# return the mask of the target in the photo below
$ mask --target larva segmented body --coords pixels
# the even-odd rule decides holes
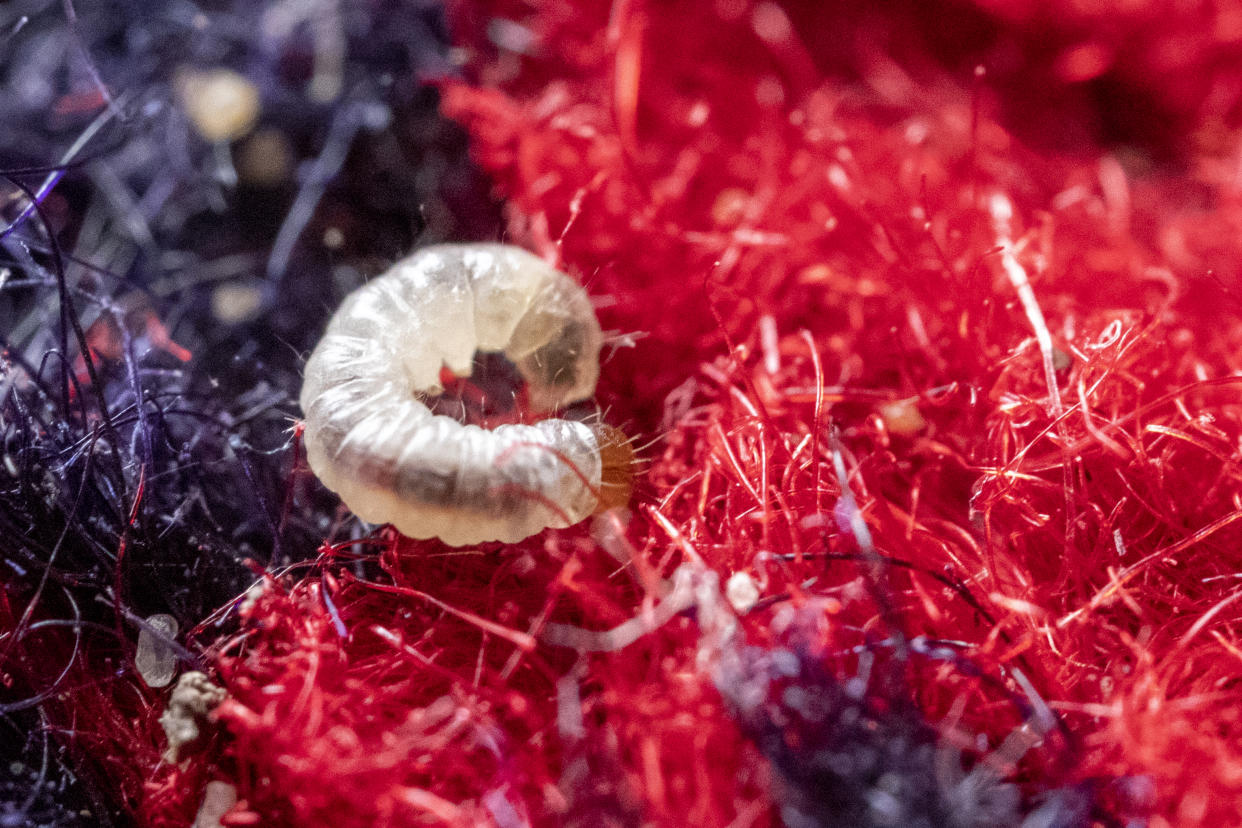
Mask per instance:
[[[364,521],[392,524],[405,535],[418,538],[438,537],[450,544],[463,545],[492,540],[514,542],[547,528],[572,525],[596,511],[616,433],[607,427],[562,419],[545,419],[530,425],[509,424],[487,429],[432,413],[424,399],[441,392],[441,367],[468,377],[476,351],[504,353],[526,382],[531,404],[544,411],[594,395],[602,335],[587,294],[574,280],[522,249],[500,244],[436,245],[419,250],[344,299],[307,363],[300,401],[305,417],[305,443],[310,469]]]

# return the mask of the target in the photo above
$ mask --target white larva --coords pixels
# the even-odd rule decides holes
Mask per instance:
[[[468,377],[476,351],[504,353],[526,382],[530,403],[543,411],[592,397],[598,377],[602,335],[587,293],[572,279],[525,250],[501,244],[455,244],[422,248],[344,299],[307,363],[301,397],[307,458],[312,471],[362,520],[391,524],[408,537],[440,539],[455,546],[490,541],[515,542],[549,527],[565,527],[586,518],[601,506],[601,487],[620,485],[628,498],[628,445],[608,426],[553,418],[486,429],[431,412],[424,400],[442,391],[440,369]]]

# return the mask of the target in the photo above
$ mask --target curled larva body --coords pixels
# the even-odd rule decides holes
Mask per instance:
[[[486,429],[431,412],[424,400],[442,391],[440,373],[443,366],[458,376],[470,375],[475,352],[503,352],[526,382],[530,403],[542,411],[588,398],[594,394],[602,335],[588,296],[575,281],[526,251],[501,244],[436,245],[419,250],[344,299],[307,363],[301,397],[307,458],[312,471],[362,519],[375,523],[391,523],[402,533],[415,538],[437,537],[455,546],[495,540],[513,542],[548,528],[572,525],[597,510],[608,428],[556,418]]]

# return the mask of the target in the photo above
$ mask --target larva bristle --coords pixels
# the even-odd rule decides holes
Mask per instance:
[[[634,475],[637,462],[632,440],[619,429],[603,423],[597,423],[590,426],[595,435],[599,447],[601,464],[601,481],[596,514],[615,508],[627,506],[632,496]]]

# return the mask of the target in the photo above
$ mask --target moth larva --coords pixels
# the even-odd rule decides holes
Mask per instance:
[[[530,403],[541,412],[591,397],[597,383],[602,335],[587,293],[572,279],[525,250],[501,244],[459,244],[422,248],[347,297],[337,310],[306,365],[300,402],[305,418],[305,445],[310,469],[361,518],[372,523],[391,523],[402,533],[415,538],[439,537],[448,544],[463,545],[492,540],[514,542],[547,528],[569,526],[599,510],[628,501],[631,452],[623,435],[608,426],[554,418],[487,429],[432,412],[425,401],[443,390],[439,377],[443,366],[458,376],[469,376],[476,351],[503,353],[526,383]]]

